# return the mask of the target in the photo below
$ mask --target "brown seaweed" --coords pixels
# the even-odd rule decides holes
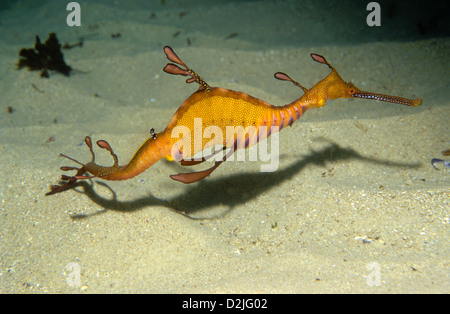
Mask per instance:
[[[72,68],[65,63],[60,43],[59,43],[55,33],[50,33],[48,38],[43,45],[41,42],[39,36],[36,35],[35,44],[34,48],[26,49],[28,48],[22,48],[19,53],[20,58],[17,65],[18,69],[26,67],[30,70],[41,70],[40,76],[48,78],[49,74],[48,71],[57,71],[69,77]]]

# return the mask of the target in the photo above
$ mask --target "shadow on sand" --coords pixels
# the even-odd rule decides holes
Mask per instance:
[[[259,195],[266,192],[285,181],[289,180],[299,173],[302,169],[311,164],[324,166],[329,162],[349,160],[358,160],[393,167],[419,168],[420,163],[400,163],[363,156],[352,149],[339,147],[336,143],[332,143],[320,151],[313,151],[296,162],[278,171],[272,172],[263,172],[241,173],[219,178],[209,178],[192,185],[188,185],[183,193],[171,199],[161,199],[150,195],[130,201],[119,201],[115,192],[105,182],[97,181],[95,182],[107,188],[112,192],[112,198],[108,199],[101,196],[94,190],[93,185],[85,181],[81,182],[77,185],[83,187],[84,191],[80,191],[103,209],[91,214],[71,214],[72,219],[82,219],[111,210],[126,212],[130,212],[147,207],[162,206],[191,219],[213,219],[222,217],[239,205],[250,201]],[[227,208],[220,214],[200,216],[197,214],[215,206],[222,206]],[[234,191],[240,191],[229,194],[230,188]]]

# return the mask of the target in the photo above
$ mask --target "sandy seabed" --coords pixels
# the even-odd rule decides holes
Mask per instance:
[[[339,12],[340,7],[325,7],[324,1],[240,1],[127,1],[127,6],[109,6],[106,1],[82,2],[82,28],[65,26],[66,11],[57,0],[38,5],[35,1],[14,1],[0,11],[0,164],[0,293],[359,293],[449,293],[449,232],[450,170],[436,171],[429,161],[450,147],[449,36],[408,37],[398,27],[389,31],[389,18],[381,28],[387,33],[400,32],[400,40],[387,39],[365,25],[365,19],[324,19],[324,10]],[[171,180],[168,175],[187,170],[174,163],[161,161],[136,178],[120,182],[101,181],[83,182],[74,190],[51,196],[43,196],[60,177],[59,167],[71,164],[57,156],[61,152],[85,162],[91,157],[83,142],[84,136],[108,140],[122,162],[131,156],[152,127],[161,132],[179,106],[197,88],[161,71],[167,61],[161,47],[171,45],[181,58],[211,85],[242,91],[280,106],[298,98],[300,90],[289,84],[273,80],[273,73],[281,70],[308,87],[329,74],[329,69],[310,60],[310,52],[323,54],[345,80],[351,80],[362,89],[411,98],[423,97],[423,104],[416,108],[364,100],[337,100],[320,109],[309,111],[291,127],[280,132],[280,163],[277,172],[260,172],[260,162],[227,162],[203,181],[188,186]],[[53,72],[49,79],[39,78],[39,73],[15,69],[21,47],[32,48],[37,33],[44,41],[49,32],[56,32],[61,42],[75,42],[83,36],[85,45],[64,51],[65,61],[75,69],[70,78]],[[111,163],[109,154],[97,151],[99,164]]]

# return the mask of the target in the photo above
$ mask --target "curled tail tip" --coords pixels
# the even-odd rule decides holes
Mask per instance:
[[[45,196],[47,196],[55,194],[66,191],[67,190],[71,188],[75,182],[75,181],[73,182],[68,182],[64,184],[60,185],[50,185],[50,191],[46,193],[45,192]]]
[[[45,196],[47,196],[57,193],[56,190],[56,188],[59,186],[51,185],[50,186],[50,191],[46,193],[45,192]]]

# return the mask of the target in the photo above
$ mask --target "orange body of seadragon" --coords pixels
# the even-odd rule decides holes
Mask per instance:
[[[86,137],[85,141],[91,153],[92,158],[90,162],[83,164],[65,155],[61,155],[81,165],[80,168],[70,166],[60,167],[62,171],[77,170],[76,174],[72,176],[63,175],[61,180],[66,181],[61,185],[52,185],[51,190],[47,195],[58,193],[71,188],[77,180],[96,177],[108,180],[125,180],[140,174],[160,159],[165,158],[178,161],[183,165],[188,166],[200,163],[208,159],[204,157],[200,159],[190,160],[192,156],[204,150],[208,145],[221,146],[224,151],[228,149],[228,153],[221,159],[215,162],[214,166],[203,171],[171,175],[172,179],[185,183],[195,182],[204,178],[210,174],[237,149],[248,147],[271,135],[272,130],[280,130],[287,126],[291,126],[307,109],[325,106],[327,99],[348,98],[359,98],[372,99],[415,107],[421,103],[420,97],[414,100],[398,97],[362,91],[349,82],[345,82],[324,57],[317,54],[310,54],[314,61],[327,65],[331,70],[330,74],[309,89],[304,87],[284,73],[278,72],[274,75],[277,79],[291,82],[303,90],[304,94],[299,98],[284,106],[275,106],[244,93],[217,87],[211,87],[196,73],[183,62],[170,47],[166,46],[163,51],[171,62],[164,67],[164,71],[170,74],[188,76],[187,83],[195,82],[199,84],[199,89],[186,99],[174,115],[165,129],[159,133],[155,133],[152,128],[151,136],[141,145],[128,163],[124,165],[119,165],[117,156],[107,142],[103,140],[96,141],[98,146],[111,152],[114,162],[113,166],[107,167],[96,164],[90,137]],[[218,137],[216,141],[201,139],[196,145],[194,137],[180,145],[180,138],[172,135],[177,126],[189,130],[191,134],[195,133],[195,119],[201,119],[201,133],[207,128],[213,126],[225,135],[227,126],[241,126],[244,132],[234,133],[233,137]],[[92,175],[86,176],[86,172]]]

